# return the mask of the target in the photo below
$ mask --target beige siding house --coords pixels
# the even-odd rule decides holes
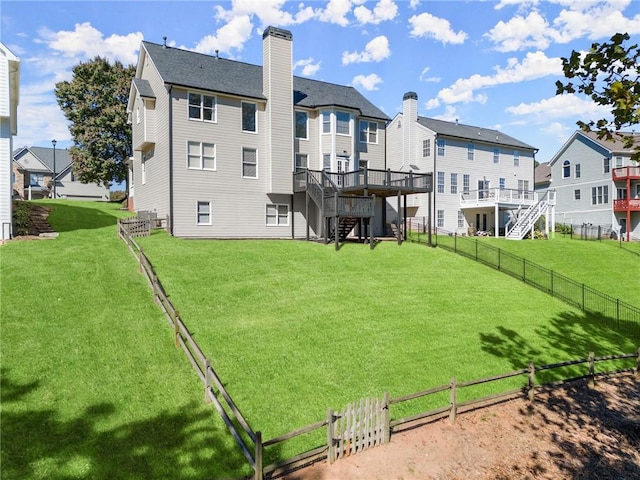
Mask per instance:
[[[19,102],[19,91],[20,61],[6,46],[0,43],[0,241],[10,239],[12,235],[12,187],[11,183],[12,173],[12,164],[13,138],[17,133],[17,106]]]
[[[132,125],[133,155],[129,162],[130,210],[155,212],[159,216],[169,216],[171,233],[176,236],[198,238],[284,238],[319,237],[338,230],[345,209],[360,217],[348,231],[356,232],[365,216],[377,236],[384,233],[384,201],[367,188],[355,190],[357,172],[385,169],[386,124],[389,118],[353,88],[299,77],[292,75],[293,39],[289,31],[268,26],[263,35],[263,67],[147,42],[142,43],[135,78],[132,83],[128,109]],[[364,197],[362,202],[376,206],[365,214],[355,197],[345,202],[346,186],[353,187],[348,195]]]
[[[412,217],[419,223],[430,223],[434,227],[447,232],[465,235],[480,232],[512,238],[523,238],[542,214],[547,214],[552,203],[534,193],[534,160],[537,149],[519,140],[496,130],[440,120],[419,116],[417,112],[418,95],[414,92],[407,92],[403,98],[403,109],[387,126],[387,167],[396,170],[416,172],[433,172],[433,198],[430,213],[427,195],[408,196],[406,200],[407,216]],[[397,215],[397,204],[389,201],[387,218]]]

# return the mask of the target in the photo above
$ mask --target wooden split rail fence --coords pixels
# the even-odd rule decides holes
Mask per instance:
[[[130,234],[125,222],[118,221],[118,234],[138,260],[140,270],[145,276],[154,294],[154,300],[161,308],[174,332],[175,345],[183,350],[204,386],[204,400],[214,405],[254,471],[254,479],[276,478],[291,470],[325,459],[331,463],[336,460],[389,442],[391,433],[410,423],[427,419],[431,421],[448,416],[453,423],[462,409],[470,409],[489,402],[525,395],[534,402],[536,388],[584,379],[592,386],[597,377],[613,373],[634,372],[636,380],[640,381],[640,347],[635,353],[597,357],[591,352],[587,358],[540,366],[530,363],[527,368],[478,380],[459,382],[454,377],[448,384],[392,399],[387,392],[381,399],[369,398],[354,402],[337,412],[329,408],[326,419],[274,438],[263,441],[261,432],[253,430],[225,388],[209,360],[199,347],[165,292],[150,262],[139,245]],[[326,429],[326,443],[293,457],[264,466],[264,449],[313,432],[320,429]],[[392,420],[391,408],[395,405],[447,391],[449,392],[449,402],[441,407],[401,418]],[[495,382],[518,376],[526,377],[523,386],[491,395],[464,401],[457,400],[460,392],[464,388],[487,383]],[[587,364],[587,371],[584,375],[539,385],[535,377],[538,372]],[[635,366],[611,371],[596,372],[596,364],[601,362],[624,361],[635,358]]]

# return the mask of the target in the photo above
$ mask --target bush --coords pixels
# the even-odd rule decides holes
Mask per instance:
[[[572,227],[570,224],[566,224],[556,223],[555,227],[555,231],[556,233],[567,234],[571,234],[572,232]]]
[[[121,191],[117,190],[119,191],[110,191],[110,201],[113,202],[121,202],[126,199],[127,195],[126,191]]]
[[[13,201],[13,231],[15,236],[28,235],[32,226],[30,215],[31,209],[31,204],[23,201]]]

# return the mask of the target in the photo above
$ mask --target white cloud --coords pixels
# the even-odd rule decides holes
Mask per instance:
[[[41,82],[21,85],[20,98],[18,109],[18,134],[14,140],[14,147],[31,146],[42,143],[43,131],[49,139],[55,139],[60,142],[71,141],[71,136],[68,129],[68,122],[60,108],[57,104],[53,95],[53,82],[47,79]]]
[[[346,16],[351,12],[352,4],[351,0],[330,0],[324,10],[317,11],[316,16],[320,21],[336,24],[342,26],[349,26],[349,21]]]
[[[412,28],[410,35],[414,37],[423,37],[432,38],[443,43],[462,44],[468,37],[466,33],[462,31],[455,33],[451,28],[450,22],[445,19],[436,17],[426,12],[408,18]]]
[[[422,71],[419,77],[420,81],[437,83],[441,81],[441,77],[427,77],[428,72],[430,71],[430,67],[425,67]]]
[[[497,44],[496,50],[505,52],[515,51],[527,48],[547,49],[551,42],[550,29],[546,20],[536,11],[532,11],[526,18],[518,15],[512,18],[507,22],[499,21],[485,36],[489,38],[493,43]]]
[[[425,103],[425,107],[427,110],[431,110],[440,106],[440,101],[436,98],[432,98],[434,99],[430,99],[426,102]]]
[[[410,0],[409,5],[410,9],[415,10],[420,4],[420,0]]]
[[[259,18],[261,30],[268,26],[285,26],[302,23],[314,17],[315,13],[313,9],[300,4],[298,11],[294,14],[287,11],[282,8],[285,4],[287,0],[233,0],[230,9],[226,10],[220,6],[216,6],[216,19],[220,21],[231,22],[237,17],[241,17],[246,16],[250,18],[255,17]]]
[[[388,40],[386,36],[378,36],[366,44],[364,52],[343,52],[342,61],[343,66],[351,63],[374,62],[379,62],[389,57],[391,53]]]
[[[382,22],[391,20],[398,15],[398,8],[393,0],[379,0],[372,11],[363,5],[356,7],[353,12],[359,23],[364,24],[370,23],[373,24],[378,24]]]
[[[49,48],[61,54],[65,57],[80,60],[87,60],[99,56],[106,58],[111,61],[119,61],[126,65],[136,63],[140,44],[143,38],[142,33],[138,32],[128,34],[124,36],[113,34],[105,39],[101,31],[94,28],[88,21],[81,24],[75,24],[74,31],[66,31],[52,32],[47,29],[41,29],[39,33],[42,38],[41,42],[45,43]]]
[[[476,90],[502,85],[537,79],[549,75],[562,75],[562,66],[560,58],[549,58],[542,52],[534,52],[527,54],[521,62],[514,58],[507,59],[507,67],[494,67],[495,74],[486,76],[475,74],[467,78],[459,79],[450,86],[441,90],[436,96],[439,101],[446,104],[461,102],[472,102],[485,103],[487,99],[486,94],[477,94]]]
[[[308,58],[306,59],[300,60],[294,63],[293,68],[295,70],[300,67],[302,67],[302,72],[301,72],[303,76],[312,77],[319,71],[321,62],[314,63],[314,58]]]
[[[455,107],[449,105],[445,108],[445,112],[442,114],[431,117],[440,120],[451,122],[455,122],[459,120],[458,117]]]
[[[374,73],[366,76],[362,75],[358,75],[352,80],[352,84],[355,88],[359,86],[368,91],[378,90],[377,85],[383,83],[382,79],[378,75]]]
[[[196,45],[195,50],[201,53],[211,54],[218,50],[222,52],[229,53],[233,50],[240,51],[242,50],[245,42],[250,38],[253,25],[249,16],[245,15],[231,18],[228,23],[217,30],[215,35],[208,35],[202,38]]]
[[[522,116],[527,115],[541,116],[546,119],[551,118],[568,118],[573,117],[588,118],[599,118],[603,116],[607,116],[610,112],[608,108],[596,104],[589,100],[584,99],[572,94],[559,95],[545,99],[532,103],[521,103],[518,105],[509,107],[505,110],[514,115]]]

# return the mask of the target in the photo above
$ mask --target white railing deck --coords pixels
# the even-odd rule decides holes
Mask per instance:
[[[492,188],[483,190],[474,190],[460,194],[460,205],[462,208],[467,207],[485,207],[494,206],[497,204],[530,206],[536,204],[539,200],[539,196],[538,192],[527,190],[509,189]]]

